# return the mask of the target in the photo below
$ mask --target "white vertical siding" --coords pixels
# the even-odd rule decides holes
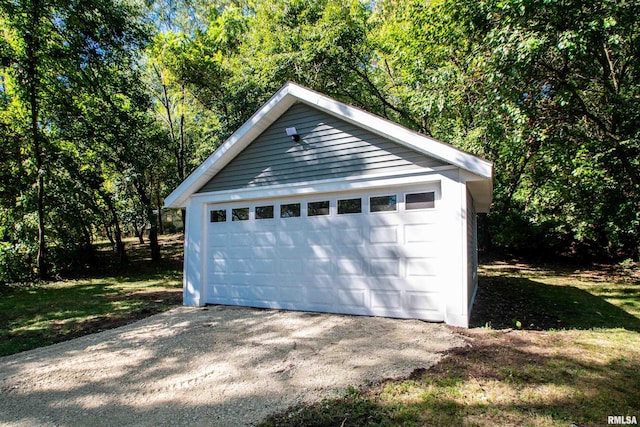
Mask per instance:
[[[183,300],[185,305],[194,306],[201,306],[205,305],[204,269],[205,267],[204,256],[206,241],[203,237],[203,228],[206,222],[204,217],[205,213],[205,206],[194,199],[190,199],[187,209],[187,214],[185,232],[184,255]]]
[[[464,327],[468,327],[467,295],[466,233],[467,229],[466,220],[466,192],[465,183],[461,181],[459,170],[445,173],[441,182],[443,216],[441,217],[439,226],[443,233],[446,233],[447,239],[438,247],[440,266],[446,278],[446,289],[443,301],[445,309],[445,322],[450,325]]]

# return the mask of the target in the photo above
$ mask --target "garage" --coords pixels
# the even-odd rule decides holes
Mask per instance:
[[[168,208],[186,207],[184,303],[190,305],[220,304],[444,321],[457,326],[467,326],[477,285],[476,212],[486,212],[491,202],[492,165],[484,160],[293,83],[288,83],[164,200]]]

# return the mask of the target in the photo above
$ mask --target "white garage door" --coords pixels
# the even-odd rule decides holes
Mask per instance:
[[[439,187],[423,189],[378,191],[374,193],[333,194],[310,198],[291,198],[253,202],[227,203],[209,206],[207,228],[207,303],[411,318],[439,321],[444,319],[437,259],[439,247],[437,226]]]

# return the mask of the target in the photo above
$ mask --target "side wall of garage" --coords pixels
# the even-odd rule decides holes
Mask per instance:
[[[466,202],[467,210],[467,274],[467,293],[468,307],[467,311],[469,316],[470,316],[478,285],[478,271],[477,224],[477,213],[474,206],[474,202],[471,194],[467,189],[467,198]]]
[[[468,270],[469,266],[467,262],[468,257],[467,236],[467,193],[466,186],[460,175],[461,170],[457,169],[444,174],[442,185],[443,200],[446,205],[445,209],[447,213],[441,224],[442,230],[447,236],[445,246],[442,251],[443,265],[446,270],[446,286],[447,292],[444,296],[445,308],[445,322],[450,325],[468,327],[468,307],[467,284]]]
[[[189,306],[205,306],[204,283],[204,250],[203,229],[206,206],[201,200],[191,198],[188,203],[186,210],[186,216],[184,246],[183,289],[183,304]]]

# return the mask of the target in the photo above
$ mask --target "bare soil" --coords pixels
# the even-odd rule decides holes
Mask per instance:
[[[147,425],[151,426],[198,425],[240,426],[256,424],[267,415],[300,403],[309,403],[343,394],[349,388],[376,384],[385,379],[405,377],[434,365],[451,349],[467,345],[467,339],[443,325],[418,321],[216,306],[202,309],[180,307],[128,325],[0,359],[0,424],[10,426]]]

